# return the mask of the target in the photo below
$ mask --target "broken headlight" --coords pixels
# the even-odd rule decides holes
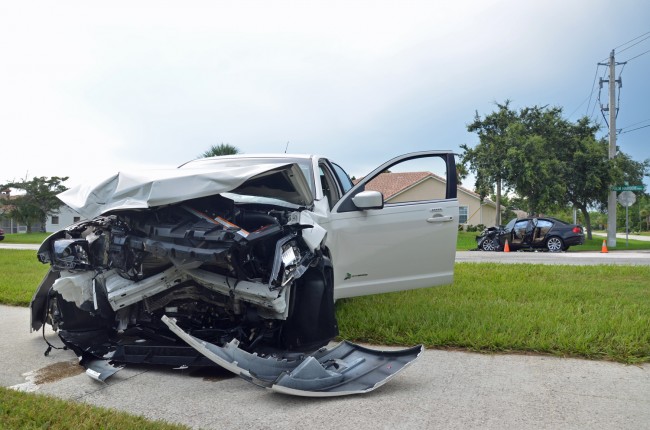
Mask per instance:
[[[63,270],[87,270],[91,268],[89,257],[89,248],[88,241],[84,239],[60,239],[53,242],[52,249],[52,264],[56,269]]]
[[[293,280],[303,274],[306,268],[302,266],[302,261],[305,256],[298,246],[296,240],[291,240],[286,242],[282,241],[278,244],[278,251],[281,257],[279,268],[277,275],[278,276],[273,278],[276,280],[275,285],[276,288],[283,287],[290,283]]]

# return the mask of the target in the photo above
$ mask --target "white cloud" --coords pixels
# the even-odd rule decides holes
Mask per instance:
[[[492,102],[512,98],[517,105],[563,105],[571,111],[588,95],[596,64],[612,47],[646,31],[649,6],[639,1],[617,2],[618,15],[610,17],[612,1],[536,2],[495,0],[452,2],[425,1],[231,2],[114,2],[100,7],[83,2],[10,4],[0,8],[0,54],[6,67],[0,68],[0,142],[12,151],[12,163],[3,167],[1,180],[30,175],[70,175],[79,181],[99,171],[113,171],[129,165],[173,165],[192,158],[214,143],[229,142],[248,152],[283,151],[288,140],[291,152],[314,152],[332,156],[356,175],[401,152],[426,148],[453,149],[476,138],[464,130],[477,108],[482,114],[493,110]],[[635,90],[647,92],[647,82],[633,82]],[[614,20],[617,26],[611,31],[606,24]]]

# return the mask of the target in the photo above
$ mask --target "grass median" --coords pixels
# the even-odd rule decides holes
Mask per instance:
[[[46,233],[39,232],[35,233],[22,233],[6,234],[4,240],[0,243],[17,244],[38,244],[42,243],[44,239],[48,237],[52,233]]]
[[[0,387],[0,429],[43,429],[54,430],[75,429],[79,430],[84,429],[92,430],[99,429],[148,430],[176,430],[189,429],[185,426],[170,424],[165,422],[148,420],[144,417],[136,416],[110,409],[91,406],[86,404],[66,401],[49,396],[18,392],[8,388]]]
[[[449,286],[341,300],[337,304],[337,315],[342,337],[350,340],[389,345],[409,345],[419,343],[436,348],[459,348],[483,352],[527,352],[610,360],[628,363],[650,362],[650,266],[559,266],[456,263],[455,283]]]

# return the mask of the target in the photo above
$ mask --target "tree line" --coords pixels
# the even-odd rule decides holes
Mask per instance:
[[[561,107],[536,106],[513,109],[510,100],[501,103],[496,103],[496,110],[482,117],[477,111],[472,122],[467,125],[467,131],[477,133],[480,142],[473,147],[461,145],[463,152],[460,160],[476,177],[476,189],[482,198],[493,195],[497,205],[496,224],[500,224],[501,203],[503,196],[515,194],[518,202],[525,206],[519,208],[533,215],[573,206],[582,213],[590,239],[592,230],[589,209],[605,210],[610,186],[624,183],[641,184],[644,176],[649,176],[650,160],[636,161],[619,149],[614,159],[609,159],[609,142],[595,137],[600,127],[585,116],[573,122],[563,118]]]

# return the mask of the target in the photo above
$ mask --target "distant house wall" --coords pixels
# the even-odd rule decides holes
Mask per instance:
[[[68,226],[85,218],[81,217],[78,213],[66,205],[64,205],[59,208],[57,212],[47,218],[46,227],[46,232],[55,232],[64,228]]]
[[[457,196],[458,196],[460,217],[460,224],[469,225],[475,225],[482,224],[488,226],[494,226],[496,215],[496,205],[490,201],[481,202],[479,195],[463,188],[459,186]],[[421,200],[425,200],[433,196],[444,199],[446,191],[446,183],[443,179],[436,176],[430,176],[422,180],[409,186],[402,191],[386,199],[386,203],[395,203]]]
[[[446,192],[446,184],[432,177],[428,177],[423,180],[390,197],[385,201],[388,203],[393,203],[424,200],[430,200],[432,195],[435,198],[445,198]]]
[[[470,225],[475,225],[482,224],[486,226],[494,226],[496,217],[496,206],[494,203],[485,201],[481,203],[480,198],[477,194],[471,193],[459,187],[458,193],[459,207],[467,207],[467,220],[465,224]]]

